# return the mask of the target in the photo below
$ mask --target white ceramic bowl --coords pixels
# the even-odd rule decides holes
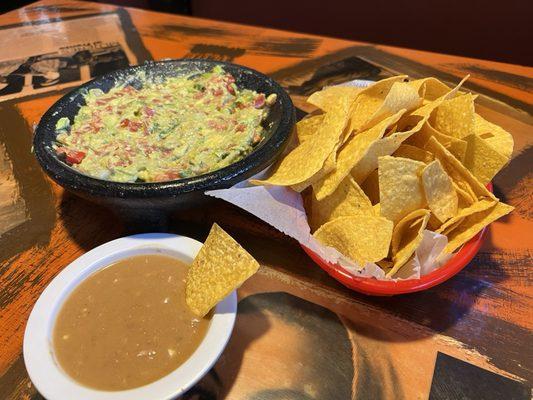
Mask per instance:
[[[205,337],[197,349],[185,363],[168,375],[150,384],[138,388],[122,391],[101,391],[82,386],[65,374],[55,360],[52,345],[52,333],[57,313],[65,299],[80,282],[96,271],[121,259],[144,254],[165,254],[190,263],[198,252],[202,244],[190,238],[168,234],[153,233],[129,236],[112,241],[98,247],[81,256],[65,268],[45,289],[36,303],[30,315],[25,332],[23,350],[25,365],[31,380],[39,392],[48,400],[63,400],[67,399],[86,400],[153,400],[172,399],[182,394],[204,376],[217,360],[228,342],[235,322],[237,303],[237,297],[235,291],[216,306],[213,317]]]

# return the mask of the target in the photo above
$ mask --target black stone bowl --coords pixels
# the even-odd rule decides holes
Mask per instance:
[[[204,195],[204,191],[230,187],[254,175],[272,164],[280,155],[288,142],[295,120],[295,111],[290,98],[280,85],[268,77],[252,69],[229,63],[207,60],[182,59],[148,63],[113,72],[93,80],[68,93],[55,103],[42,117],[36,129],[33,143],[35,155],[44,171],[56,182],[74,194],[108,207],[125,219],[130,230],[163,229],[170,215],[177,211],[200,207],[206,204],[208,196]],[[222,65],[224,69],[235,77],[237,86],[268,94],[277,93],[277,100],[272,107],[265,123],[266,137],[247,157],[224,168],[200,176],[164,182],[142,183],[121,183],[97,179],[80,173],[61,160],[52,147],[56,137],[55,125],[61,117],[68,117],[72,122],[80,107],[85,104],[83,94],[86,89],[98,88],[106,92],[118,83],[126,82],[137,88],[141,87],[144,81],[139,78],[139,72],[144,72],[147,79],[158,79],[208,71],[217,65]]]

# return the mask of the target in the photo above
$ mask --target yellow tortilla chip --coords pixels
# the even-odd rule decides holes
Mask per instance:
[[[429,230],[434,231],[435,231],[442,226],[442,222],[437,219],[431,212],[430,215],[427,226]]]
[[[472,200],[472,204],[478,200],[478,197],[470,185],[465,181],[458,181],[454,180],[454,183],[469,195],[469,196]],[[480,199],[486,198],[483,196],[479,196],[479,200]],[[447,170],[451,172],[451,169]]]
[[[450,92],[451,88],[437,79],[432,77],[411,81],[409,83],[419,94],[423,98],[432,101]]]
[[[430,125],[426,118],[425,118],[419,130],[412,135],[406,140],[406,144],[418,147],[419,148],[424,148],[428,141],[430,137],[435,136],[436,131]]]
[[[432,127],[428,120],[417,133],[413,135],[407,140],[408,144],[423,148],[427,143],[430,137],[434,137],[459,160],[462,162],[466,153],[467,142],[464,140],[443,134]]]
[[[387,272],[387,277],[392,277],[411,257],[420,244],[423,238],[423,232],[426,227],[430,215],[430,211],[425,209],[419,209],[410,213],[401,219],[394,228],[391,244],[391,248],[393,264],[392,269]]]
[[[474,126],[474,133],[483,139],[497,151],[508,159],[510,159],[513,151],[514,143],[512,135],[499,126],[488,121],[479,115],[475,113]]]
[[[336,169],[319,181],[313,187],[317,199],[321,200],[330,195],[350,172],[354,166],[365,154],[370,145],[376,140],[382,137],[387,128],[398,121],[404,111],[402,109],[400,112],[384,120],[368,130],[361,132],[350,138],[348,142],[340,149],[337,159]]]
[[[451,179],[444,170],[439,161],[435,160],[426,166],[422,173],[422,181],[427,202],[430,210],[437,219],[443,223],[458,213],[458,197]]]
[[[299,141],[301,143],[308,139],[318,131],[319,126],[323,123],[325,115],[323,114],[317,114],[319,115],[310,116],[306,117],[298,122],[296,125],[296,134]]]
[[[398,222],[395,226],[393,230],[393,236],[391,242],[391,253],[393,256],[397,254],[401,247],[404,236],[403,231],[416,223],[418,219],[425,218],[429,218],[430,210],[424,209],[418,209],[408,214]]]
[[[448,237],[451,233],[454,230],[463,222],[465,218],[463,216],[462,218],[454,219],[454,221],[453,223],[448,225],[445,229],[441,230],[439,233]]]
[[[428,120],[425,117],[411,114],[415,111],[412,112],[408,114],[404,114],[398,123],[396,128],[396,132],[402,132],[413,129],[415,126],[419,125],[420,121],[424,120]],[[420,127],[422,126],[421,124]]]
[[[205,316],[211,309],[256,272],[259,267],[258,262],[231,237],[216,224],[214,224],[204,244],[195,258],[189,269],[186,284],[186,302],[190,309],[199,317]]]
[[[420,176],[426,164],[414,160],[397,157],[385,156],[379,158],[378,165],[379,187],[381,211],[382,216],[396,223],[408,214],[415,210],[424,208],[426,203]]]
[[[374,215],[374,210],[370,201],[366,195],[350,176],[347,176],[332,194],[320,201],[317,200],[313,192],[307,212],[309,219],[309,224],[313,232],[324,224],[339,217],[352,216],[361,214]]]
[[[291,185],[292,189],[297,192],[301,192],[310,186],[323,179],[327,175],[336,169],[337,157],[337,152],[338,146],[337,144],[324,163],[323,167],[313,176],[307,180],[301,183],[295,185]]]
[[[467,143],[465,140],[459,139],[437,132],[436,136],[435,136],[438,141],[452,154],[460,161],[463,162],[465,158],[467,149]]]
[[[361,184],[368,176],[370,173],[378,167],[378,158],[384,156],[388,156],[394,153],[404,141],[417,132],[424,125],[424,119],[419,119],[416,125],[410,130],[401,132],[397,132],[389,136],[373,142],[369,147],[367,151],[364,155],[351,170],[351,174],[354,178],[356,182]]]
[[[389,136],[396,132],[398,132],[398,124],[396,124],[388,128],[385,132],[384,137]]]
[[[374,213],[376,215],[380,215],[380,205],[381,204],[377,203],[373,205]]]
[[[317,132],[294,149],[279,162],[273,174],[267,180],[250,180],[250,183],[257,185],[269,185],[290,186],[299,184],[301,190],[310,185],[314,176],[322,169],[326,160],[338,145],[348,122],[348,112],[351,105],[346,98],[339,98],[337,102],[333,105],[331,111],[325,114],[324,121],[318,128]]]
[[[453,156],[443,145],[438,142],[435,138],[431,137],[425,147],[425,149],[433,153],[439,161],[449,176],[464,190],[470,189],[476,199],[489,198],[495,200],[495,196],[476,178],[464,167],[462,163]]]
[[[432,127],[431,123],[428,122],[426,125],[426,129],[448,150],[459,160],[463,162],[466,154],[467,144],[465,140],[461,139],[451,136],[445,134],[439,131]]]
[[[314,175],[310,178],[298,184],[290,185],[291,189],[297,192],[303,192],[307,188],[311,186],[315,181],[321,179],[336,168],[335,164],[336,162],[336,153],[334,150],[328,157],[324,163],[323,167]],[[251,183],[256,184],[255,181]]]
[[[474,119],[475,111],[474,102],[475,96],[469,93],[468,94],[460,95],[454,98],[443,101],[436,109],[433,117],[432,124],[435,128],[437,130],[444,134],[461,139],[469,135],[474,132]]]
[[[351,112],[350,126],[349,130],[357,132],[366,129],[369,122],[372,118],[377,110],[378,111],[382,105],[387,95],[394,83],[402,81],[408,77],[404,75],[402,76],[397,76],[381,80],[362,90],[353,103],[353,106]]]
[[[449,234],[448,239],[448,244],[444,250],[447,253],[452,253],[466,242],[472,238],[486,226],[492,222],[509,213],[515,208],[511,206],[497,201],[496,205],[487,210],[476,213],[466,217],[462,223]]]
[[[336,248],[339,252],[357,263],[362,267],[368,262],[377,262],[387,257],[389,250],[391,239],[393,226],[392,222],[383,217],[367,215],[359,215],[348,217],[341,217],[333,220],[323,225],[315,232],[313,236],[324,245]]]
[[[394,153],[393,156],[407,158],[426,163],[427,164],[433,161],[434,157],[431,153],[422,149],[418,147],[406,144],[401,144],[398,148]]]
[[[376,169],[372,171],[361,185],[362,190],[366,193],[372,204],[376,204],[379,203],[379,183],[378,170]]]
[[[474,194],[469,191],[462,188],[458,185],[458,183],[452,180],[453,184],[454,187],[458,196],[459,202],[459,208],[465,208],[471,205],[477,201],[477,200]]]
[[[408,112],[420,106],[422,101],[421,97],[418,94],[417,90],[415,89],[407,83],[403,82],[394,82],[381,105],[367,121],[362,128],[371,126],[378,123],[384,119],[395,114],[401,110],[405,110]]]
[[[349,99],[353,102],[362,89],[361,88],[346,86],[332,86],[323,89],[319,91],[313,93],[307,100],[308,103],[313,105],[326,112],[331,111],[331,105],[335,103],[339,97],[345,97]]]
[[[412,112],[411,115],[415,116],[419,116],[427,118],[431,115],[436,108],[440,106],[443,102],[447,100],[452,99],[456,96],[464,82],[470,77],[468,76],[464,77],[459,84],[448,92],[433,100],[426,103],[421,107]]]
[[[509,159],[495,149],[482,138],[475,134],[472,134],[464,138],[468,144],[464,162],[464,166],[484,185],[488,184],[493,178],[507,163]]]
[[[497,200],[488,199],[484,199],[475,202],[469,206],[465,208],[459,210],[457,214],[439,227],[439,228],[435,230],[438,233],[442,233],[447,230],[450,226],[454,225],[457,221],[465,218],[473,214],[481,212],[487,210],[491,208],[496,204]]]

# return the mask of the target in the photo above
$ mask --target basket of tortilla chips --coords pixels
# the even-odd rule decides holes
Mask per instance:
[[[409,81],[406,76],[397,76],[379,81],[365,88],[342,86],[329,87],[311,95],[307,101],[319,109],[296,124],[298,143],[273,168],[268,177],[250,181],[255,185],[286,188],[301,195],[312,238],[327,248],[333,248],[353,265],[362,267],[372,265],[376,279],[356,273],[351,269],[327,260],[300,240],[302,246],[314,260],[331,275],[349,287],[369,294],[388,295],[422,290],[444,281],[458,272],[470,261],[480,247],[484,227],[512,211],[513,207],[500,202],[489,189],[491,180],[510,160],[513,148],[513,139],[511,134],[477,114],[474,103],[477,96],[460,90],[465,79],[453,89],[433,77]],[[428,245],[435,238],[446,238],[438,258],[432,258],[434,266],[414,279],[402,279],[421,247]]]

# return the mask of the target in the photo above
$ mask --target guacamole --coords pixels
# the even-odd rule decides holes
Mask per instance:
[[[147,82],[139,89],[126,85],[115,86],[107,94],[99,89],[90,89],[85,96],[86,105],[82,106],[72,122],[67,118],[61,118],[56,125],[57,143],[54,147],[57,153],[70,165],[78,171],[96,178],[120,182],[159,182],[196,176],[225,167],[245,157],[263,140],[265,132],[261,122],[267,117],[269,108],[276,100],[275,93],[267,97],[262,93],[237,87],[233,76],[217,66],[212,71],[198,75],[167,78],[164,82]]]

